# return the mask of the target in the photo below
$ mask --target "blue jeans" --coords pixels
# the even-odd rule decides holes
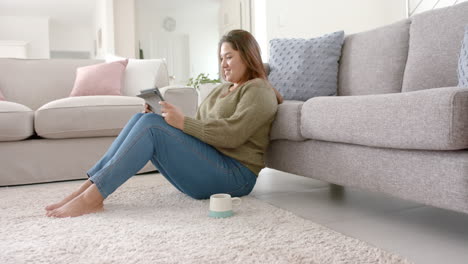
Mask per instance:
[[[150,160],[166,179],[180,191],[196,199],[206,199],[215,193],[228,193],[234,196],[243,196],[249,194],[255,185],[258,176],[236,160],[221,153],[210,145],[171,126],[159,115],[152,113],[138,113],[132,117],[112,144],[105,155],[87,173],[91,180],[97,187],[104,198],[112,193],[127,180],[134,175]]]

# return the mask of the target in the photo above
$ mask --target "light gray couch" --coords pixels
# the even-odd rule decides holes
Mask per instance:
[[[143,110],[144,100],[135,96],[123,88],[124,96],[94,96],[68,97],[73,87],[77,67],[104,62],[99,60],[34,60],[0,59],[0,89],[8,101],[0,101],[0,186],[80,179],[86,178],[86,173],[105,152],[132,115]],[[197,94],[194,88],[173,87],[167,86],[161,90],[167,100],[179,106],[186,115],[194,115],[197,108]],[[155,75],[155,83],[159,88],[168,84],[168,78],[164,63]],[[148,163],[140,172],[155,170],[152,164]]]
[[[281,105],[272,128],[270,145],[266,155],[266,163],[268,167],[345,186],[352,186],[384,193],[425,204],[457,211],[468,213],[468,88],[457,88],[457,63],[465,26],[468,25],[468,3],[462,3],[454,6],[422,13],[409,19],[370,31],[346,36],[340,61],[338,88],[338,96],[312,98],[305,102],[288,101]]]

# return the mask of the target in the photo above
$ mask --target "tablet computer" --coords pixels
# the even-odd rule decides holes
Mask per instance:
[[[149,105],[151,111],[158,114],[161,114],[161,105],[159,105],[159,101],[165,101],[164,97],[162,95],[157,87],[156,88],[152,88],[139,91],[141,92],[137,96],[144,99],[147,104]]]

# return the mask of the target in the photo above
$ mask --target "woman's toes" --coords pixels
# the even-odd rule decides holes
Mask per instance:
[[[57,218],[62,217],[62,213],[63,214],[60,210],[55,210],[54,214],[51,216]]]
[[[52,217],[60,217],[61,213],[61,210],[59,209],[55,209],[57,210],[54,210],[51,216]]]
[[[53,210],[49,210],[51,211],[47,211],[46,216],[51,217],[53,213]]]
[[[45,207],[46,212],[47,211],[50,211],[55,209],[59,206],[56,204],[51,204],[53,205],[49,205]]]

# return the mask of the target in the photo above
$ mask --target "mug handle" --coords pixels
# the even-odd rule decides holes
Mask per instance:
[[[232,198],[232,201],[233,205],[237,205],[236,206],[240,205],[242,201],[241,200],[239,197],[236,197]]]

